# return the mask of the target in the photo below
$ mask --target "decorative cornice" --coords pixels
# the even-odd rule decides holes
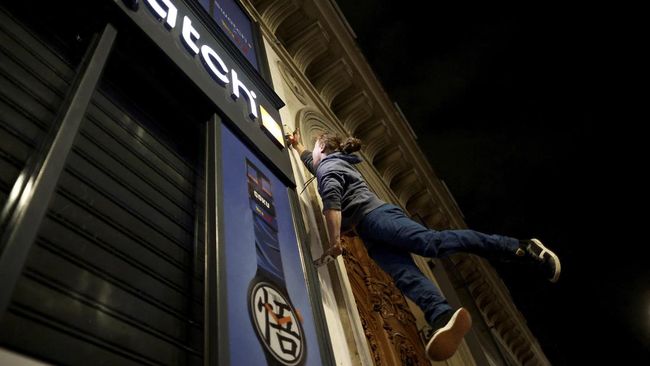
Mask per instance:
[[[408,168],[402,171],[394,177],[391,183],[391,189],[397,192],[404,206],[409,199],[418,192],[422,190],[424,187],[420,179],[416,170],[409,166],[406,167]]]
[[[366,121],[363,124],[359,125],[355,131],[354,136],[362,139],[365,141],[369,141],[375,138],[380,137],[387,137],[389,132],[386,126],[385,120],[381,118],[377,117]]]
[[[313,74],[308,76],[314,86],[319,92],[326,104],[330,106],[335,98],[341,93],[352,85],[352,70],[343,58],[339,58],[332,62],[331,59],[327,59],[323,62],[315,62],[315,64],[312,68],[316,70]]]
[[[434,205],[431,210],[426,212],[427,215],[422,218],[425,222],[426,226],[430,227],[436,230],[446,230],[449,226],[450,221],[448,214],[444,211],[438,206]]]
[[[373,125],[375,128],[369,129],[367,134],[360,134],[356,136],[362,138],[362,148],[367,157],[369,162],[374,165],[376,156],[383,152],[388,147],[390,142],[385,133],[386,129],[384,125],[380,123],[372,123],[375,121],[369,121],[364,125]]]
[[[453,200],[425,159],[403,119],[398,118],[392,102],[383,89],[342,21],[330,2],[313,0],[250,0],[260,14],[265,25],[261,28],[271,30],[271,35],[282,42],[271,45],[279,50],[284,44],[284,49],[277,52],[287,59],[291,56],[308,95],[327,117],[320,115],[317,119],[313,113],[301,109],[301,123],[315,129],[326,129],[347,132],[361,138],[364,145],[362,152],[366,157],[371,175],[380,172],[383,178],[382,189],[394,200],[399,200],[411,213],[417,212],[427,226],[437,229],[465,228],[465,224],[459,212],[454,208]],[[494,326],[495,333],[520,362],[525,361],[534,364],[549,364],[543,353],[507,294],[507,290],[490,267],[476,258],[459,260],[455,265],[460,266],[464,263],[466,268],[460,274],[475,300],[481,295],[482,302],[478,306],[485,319]],[[408,190],[406,176],[411,169],[415,170],[424,187]],[[408,165],[398,163],[393,153],[397,146],[403,162],[408,160]],[[486,284],[472,282],[482,278],[488,278]],[[363,95],[357,100],[354,95]],[[341,80],[331,80],[337,77]]]
[[[338,130],[334,124],[318,110],[312,107],[306,106],[308,107],[301,108],[296,114],[295,126],[300,127],[303,145],[310,149],[313,148],[311,138],[326,130],[339,133],[343,131]]]
[[[250,0],[251,4],[255,7],[260,14],[264,23],[268,26],[270,31],[274,33],[283,21],[285,21],[289,16],[300,8],[301,1],[295,0]]]
[[[393,178],[400,172],[407,169],[408,163],[405,161],[403,151],[397,146],[392,146],[385,149],[372,161],[381,173],[384,180],[389,187]]]
[[[313,61],[327,50],[327,45],[329,42],[329,36],[322,26],[320,22],[316,21],[306,25],[304,21],[299,21],[285,31],[285,42],[287,49],[294,59],[296,66],[304,73]],[[300,16],[297,12],[292,16]]]
[[[414,214],[422,215],[421,211],[426,208],[426,206],[430,204],[431,200],[430,199],[430,194],[425,187],[415,194],[408,200],[404,206],[409,213]]]
[[[332,106],[333,111],[339,118],[343,124],[347,132],[351,135],[355,135],[358,127],[369,120],[373,113],[371,101],[366,92],[353,86],[340,95],[334,102]]]

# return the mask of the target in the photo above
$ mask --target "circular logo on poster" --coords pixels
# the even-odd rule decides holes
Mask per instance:
[[[268,352],[281,364],[291,366],[299,364],[303,358],[304,350],[304,334],[299,321],[300,317],[286,296],[274,285],[268,282],[257,282],[250,292],[250,309],[252,319],[259,337]]]

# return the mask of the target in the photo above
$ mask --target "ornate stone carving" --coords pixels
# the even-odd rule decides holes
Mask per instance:
[[[357,137],[361,138],[365,141],[369,142],[376,138],[380,136],[386,136],[390,135],[390,131],[386,127],[385,120],[381,119],[371,119],[366,121],[362,124],[358,126],[354,133]]]
[[[329,42],[329,36],[318,21],[305,25],[303,21],[299,21],[294,25],[285,30],[286,36],[286,48],[293,57],[297,67],[304,73],[309,66],[316,58],[327,50],[327,45]]]
[[[431,205],[431,195],[426,187],[419,190],[419,191],[409,198],[405,205],[407,211],[412,215],[416,215],[421,217],[425,217]]]
[[[404,206],[410,199],[410,198],[425,188],[418,175],[417,170],[413,169],[409,169],[401,172],[393,178],[393,180],[391,183],[391,188],[398,196],[400,201]]]
[[[449,228],[450,224],[449,218],[448,214],[439,207],[434,205],[431,209],[426,212],[426,216],[422,217],[425,222],[426,226],[436,230],[444,230]]]
[[[392,337],[393,341],[398,352],[398,357],[401,365],[416,365],[420,363],[416,348],[405,336],[399,333],[395,333]]]
[[[312,138],[316,136],[320,133],[326,130],[344,135],[344,131],[339,130],[335,124],[334,124],[326,117],[315,108],[311,107],[304,107],[297,112],[296,117],[295,125],[300,127],[303,141],[306,148],[311,149],[313,148],[313,143]]]
[[[385,136],[381,135],[370,139],[361,140],[365,145],[364,151],[368,157],[369,161],[375,165],[376,157],[383,153],[385,149],[389,147],[390,141]],[[376,130],[385,130],[383,126],[379,126]]]
[[[299,101],[304,104],[308,103],[307,97],[305,92],[298,81],[298,79],[294,72],[282,62],[278,59],[277,64],[278,68],[283,79],[288,86]]]
[[[315,63],[314,71],[309,77],[315,87],[319,92],[326,104],[330,106],[332,102],[337,96],[351,85],[352,73],[350,66],[341,58],[337,59],[332,62],[330,58],[327,58],[323,64],[319,63]]]
[[[251,0],[251,3],[261,15],[263,21],[268,27],[274,33],[282,22],[286,19],[294,12],[298,10],[300,6],[298,1],[294,0]]]
[[[373,163],[382,174],[382,176],[387,185],[390,185],[394,177],[403,171],[411,169],[410,165],[405,159],[405,155],[399,146],[393,146],[383,150],[383,151],[374,158]]]
[[[343,93],[333,102],[332,109],[344,125],[349,134],[353,135],[357,133],[357,129],[368,120],[373,115],[372,104],[369,97],[366,92],[353,86]]]

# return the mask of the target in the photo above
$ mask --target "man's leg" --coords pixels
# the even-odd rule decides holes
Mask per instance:
[[[458,252],[471,253],[487,257],[496,257],[501,256],[510,257],[515,256],[519,243],[518,239],[497,235],[489,235],[471,230],[454,230],[436,231],[427,228],[408,217],[399,207],[390,204],[382,206],[371,212],[365,217],[357,228],[360,235],[371,241],[391,246],[427,257],[443,257]]]
[[[469,312],[463,308],[453,310],[432,281],[424,276],[414,262],[410,253],[383,244],[365,243],[370,247],[369,254],[378,265],[394,279],[396,285],[401,292],[417,304],[424,313],[427,320],[434,331],[431,339],[427,342],[426,349],[427,356],[432,360],[441,361],[449,358],[456,352],[466,334],[471,328],[472,321]]]
[[[425,317],[429,324],[433,324],[434,320],[444,313],[453,309],[451,308],[434,283],[423,274],[416,265],[408,252],[380,244],[374,245],[368,245],[369,243],[365,244],[370,247],[369,255],[379,266],[383,270],[392,277],[398,289],[407,297],[416,303],[424,313]]]

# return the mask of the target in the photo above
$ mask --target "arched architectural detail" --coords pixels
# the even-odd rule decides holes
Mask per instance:
[[[313,61],[327,50],[330,39],[329,35],[318,21],[310,21],[307,16],[303,16],[300,12],[296,12],[280,25],[277,33],[278,37],[285,45],[287,50],[292,56],[297,67],[304,73]]]
[[[358,126],[367,121],[373,115],[372,106],[370,99],[365,91],[361,90],[354,86],[352,86],[337,96],[337,97],[332,103],[332,109],[344,126],[350,135],[354,134]]]
[[[377,156],[390,146],[390,142],[385,133],[384,134],[385,128],[382,124],[376,124],[376,128],[372,129],[372,134],[356,136],[362,139],[363,150],[367,157],[369,162],[373,162],[373,166]],[[372,121],[368,121],[369,124],[373,123]]]
[[[394,177],[391,183],[391,188],[397,195],[402,205],[405,206],[409,199],[423,189],[424,187],[415,169],[408,169],[402,171]]]
[[[515,333],[516,328],[513,326],[514,324],[511,320],[507,319],[496,323],[495,327],[500,333],[502,337],[502,339],[510,339]]]
[[[311,68],[307,70],[307,76],[311,82],[318,91],[326,105],[330,106],[336,97],[352,85],[352,70],[346,61],[342,58],[337,59],[333,57],[322,57],[313,63]]]
[[[486,316],[490,321],[494,322],[498,321],[499,309],[500,311],[499,304],[494,302],[496,300],[496,296],[492,294],[486,298],[489,299],[489,303],[486,304],[484,308],[485,310]]]
[[[521,356],[522,364],[525,365],[539,365],[539,363],[537,363],[531,362],[535,356],[535,354],[528,348],[526,348],[524,353]]]
[[[309,149],[313,149],[313,138],[319,134],[326,130],[344,135],[344,131],[342,131],[326,117],[316,109],[312,107],[305,107],[300,109],[296,115],[295,125],[299,127],[301,132],[302,142],[305,147]]]
[[[384,137],[388,137],[392,136],[386,126],[385,120],[377,117],[373,115],[373,118],[372,118],[357,126],[357,127],[353,134],[358,137],[368,141],[381,136]]]
[[[526,346],[526,340],[518,334],[517,335],[511,346],[513,352],[518,358],[525,353],[527,347]],[[517,333],[521,333],[518,330]]]
[[[389,187],[394,177],[402,171],[409,169],[409,165],[404,158],[404,154],[400,148],[395,146],[389,149],[386,149],[374,159],[373,163],[378,170]]]
[[[491,294],[485,290],[489,288],[489,284],[481,278],[473,279],[472,285],[470,290],[478,294],[475,299],[478,306],[482,308],[486,306],[489,301]]]
[[[260,14],[264,23],[265,23],[272,33],[275,33],[280,24],[285,20],[293,13],[299,9],[301,1],[297,0],[251,0],[251,4],[255,7]]]
[[[393,181],[396,176],[409,169],[408,165],[407,165],[402,161],[393,161],[384,170],[382,175],[387,185],[391,186]],[[393,191],[396,195],[399,193],[394,190]]]
[[[436,230],[441,230],[449,228],[449,220],[446,213],[437,206],[433,206],[431,210],[426,211],[427,216],[424,216],[425,226],[432,228]]]
[[[426,208],[429,204],[431,200],[431,196],[427,189],[423,188],[417,192],[412,196],[408,200],[405,205],[406,210],[413,215],[417,214],[423,217],[422,211],[427,209]]]

